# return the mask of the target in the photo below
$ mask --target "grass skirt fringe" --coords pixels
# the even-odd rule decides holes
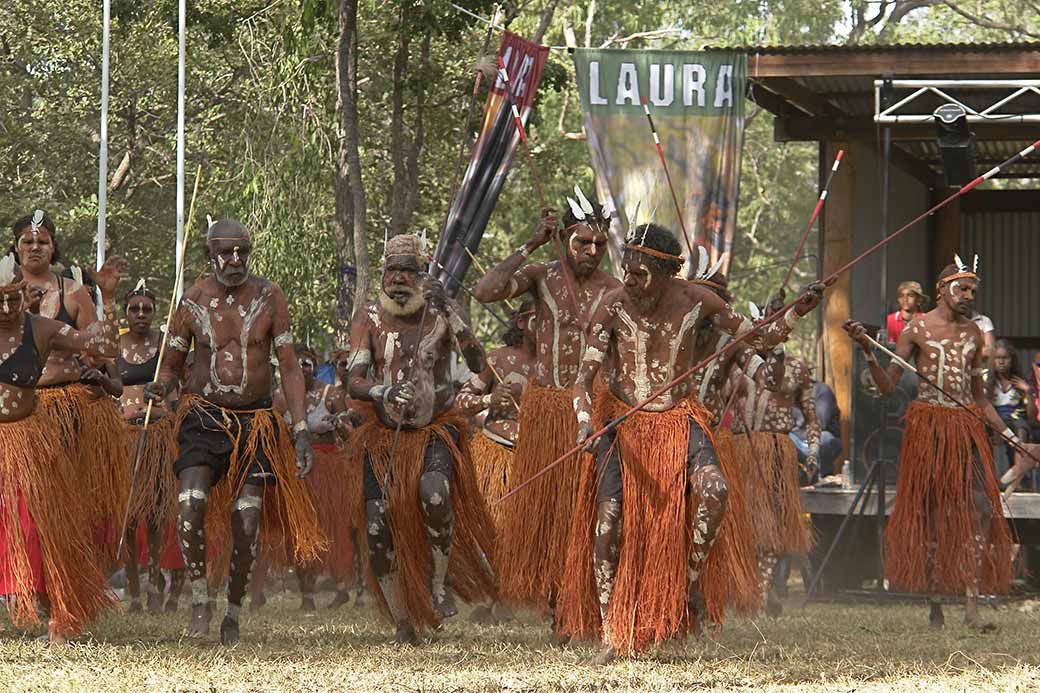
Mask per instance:
[[[54,422],[60,441],[73,465],[75,476],[69,480],[75,488],[81,490],[76,499],[78,521],[88,523],[97,531],[103,531],[111,537],[118,531],[129,494],[130,472],[124,433],[125,423],[116,402],[106,395],[97,396],[86,385],[75,383],[58,387],[37,389],[38,410]],[[100,551],[107,560],[114,558],[115,544],[111,543],[108,556],[109,543]]]
[[[688,608],[688,569],[696,499],[689,497],[686,462],[691,418],[710,434],[710,415],[697,401],[685,401],[667,412],[636,412],[618,427],[617,442],[620,454],[624,500],[618,568],[605,622],[601,624],[593,567],[597,482],[591,455],[584,455],[578,503],[573,522],[565,574],[556,613],[561,632],[576,638],[589,638],[602,630],[602,638],[621,655],[642,651],[664,641],[685,636],[693,625]],[[710,615],[721,620],[727,604],[736,598],[733,588],[746,592],[735,601],[746,601],[757,588],[749,566],[733,565],[732,540],[712,549],[725,548],[711,571],[714,585],[703,582]],[[597,428],[629,409],[627,405],[605,392],[597,398],[594,420]],[[717,575],[733,572],[735,567],[741,574],[739,581],[719,580]]]
[[[471,445],[474,465],[480,491],[488,506],[496,526],[500,528],[502,506],[497,503],[507,491],[507,475],[514,458],[514,450],[499,443],[478,432],[473,437]]]
[[[59,425],[40,411],[22,421],[0,424],[0,585],[9,597],[7,607],[14,623],[35,623],[39,620],[35,598],[38,593],[46,592],[50,605],[50,616],[58,631],[66,635],[76,634],[96,618],[99,612],[115,603],[114,595],[108,589],[98,566],[90,526],[77,512],[82,506],[79,487],[73,480],[72,465],[62,444]]]
[[[282,546],[291,536],[295,560],[301,562],[315,561],[329,546],[323,533],[306,482],[296,477],[296,456],[291,434],[285,421],[269,409],[242,411],[220,409],[230,423],[226,426],[214,418],[209,418],[214,425],[223,427],[225,432],[235,443],[226,475],[212,488],[207,509],[206,531],[208,545],[223,547],[222,556],[211,566],[210,581],[216,584],[226,577],[231,546],[230,517],[235,502],[245,482],[248,470],[255,459],[258,450],[262,450],[270,461],[276,482],[265,487],[262,505],[259,541],[261,545]],[[182,395],[176,414],[176,431],[191,411],[205,402],[201,397],[190,393]],[[233,433],[243,428],[234,421],[245,414],[252,418],[245,440]]]
[[[350,495],[350,481],[347,474],[348,454],[333,444],[314,444],[315,462],[311,472],[305,479],[310,489],[311,497],[315,506],[321,528],[329,540],[329,550],[320,557],[313,567],[326,570],[338,581],[353,581],[355,577],[355,562],[354,547],[351,538],[351,515],[350,506],[356,499]]]
[[[993,512],[989,535],[981,539],[985,545],[980,589],[982,594],[1006,594],[1011,580],[1011,539],[1009,527],[1005,521],[993,469],[992,449],[984,427],[972,414],[959,408],[938,406],[914,401],[907,410],[894,509],[886,530],[886,572],[891,583],[909,591],[963,596],[977,581],[976,533],[974,487],[988,499]],[[979,459],[975,462],[973,448],[977,451]]]
[[[417,630],[437,627],[440,623],[432,608],[432,555],[424,516],[420,505],[419,488],[425,450],[433,437],[439,438],[448,448],[453,458],[453,476],[450,495],[454,519],[454,531],[447,582],[458,596],[466,602],[476,602],[496,597],[494,578],[487,566],[493,563],[494,527],[486,504],[479,491],[470,453],[466,421],[449,413],[440,417],[424,428],[400,431],[394,460],[389,460],[396,431],[371,418],[357,430],[352,439],[353,456],[349,466],[355,471],[351,475],[355,527],[366,527],[362,485],[363,464],[367,456],[377,479],[383,484],[390,466],[390,489],[384,488],[393,543],[398,584],[404,607]],[[384,615],[389,615],[382,591],[368,569],[368,586],[377,598]],[[358,533],[359,549],[368,555],[368,533],[362,530]],[[450,427],[458,431],[460,443],[456,444]]]
[[[572,461],[561,465],[500,505],[500,531],[496,569],[499,576],[503,599],[539,607],[546,607],[548,594],[558,592],[563,573],[572,516],[578,493],[579,478]],[[570,390],[539,387],[531,383],[523,392],[519,416],[520,434],[513,461],[507,473],[507,488],[512,489],[531,478],[574,446],[577,435],[577,423]]]
[[[746,485],[748,509],[752,522],[757,552],[804,554],[811,550],[812,534],[802,518],[803,510],[797,475],[798,469],[797,450],[787,434],[766,432],[733,435],[733,447],[737,462],[746,470]]]
[[[731,607],[744,616],[756,614],[761,606],[762,596],[758,580],[753,523],[747,500],[745,472],[734,452],[734,436],[730,429],[722,427],[714,433],[714,443],[719,465],[728,487],[727,509],[715,543],[710,551],[701,581],[702,588],[709,611],[709,616],[714,623],[722,623],[724,619],[724,607]]]
[[[135,479],[133,470],[143,426],[127,423],[125,429],[129,473],[133,482],[132,494],[129,501],[129,526],[164,526],[177,517],[177,481],[173,471],[173,464],[177,454],[177,431],[173,416],[167,416],[159,420],[150,421],[145,437],[145,441]]]

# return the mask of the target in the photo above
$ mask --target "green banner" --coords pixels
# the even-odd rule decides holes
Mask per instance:
[[[615,267],[619,267],[620,251],[629,223],[641,224],[651,220],[672,230],[689,257],[688,242],[708,248],[713,261],[726,252],[724,271],[728,271],[736,218],[744,121],[744,97],[746,86],[746,55],[734,53],[651,50],[576,49],[574,59],[589,148],[597,178],[597,195],[603,201],[609,196],[618,212],[612,232],[611,254]],[[682,215],[681,222],[643,105],[644,99],[653,120]]]

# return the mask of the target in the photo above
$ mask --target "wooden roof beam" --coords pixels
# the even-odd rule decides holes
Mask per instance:
[[[777,54],[749,52],[747,60],[749,79],[760,79],[786,77],[864,76],[874,77],[893,72],[904,78],[947,75],[960,78],[970,75],[1011,77],[1021,75],[1040,75],[1040,50],[1021,47],[974,49],[969,45],[946,49],[902,47],[897,50],[860,51],[822,50]]]
[[[875,137],[878,130],[872,116],[838,117],[811,117],[794,115],[779,117],[774,121],[774,138],[778,141],[807,141],[836,140],[848,137]],[[973,123],[971,126],[978,140],[995,140],[1031,142],[1040,137],[1040,124],[996,122],[992,123]],[[902,123],[891,126],[893,141],[911,141],[934,140],[936,136],[935,126],[931,122],[918,124]]]
[[[781,97],[808,116],[822,116],[830,114],[840,115],[840,111],[826,99],[794,79],[785,77],[761,79],[755,81],[767,90]]]

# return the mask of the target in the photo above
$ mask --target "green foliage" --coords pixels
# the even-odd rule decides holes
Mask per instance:
[[[295,331],[320,345],[329,341],[338,272],[334,240],[334,177],[339,139],[336,105],[337,0],[192,0],[188,11],[187,138],[187,198],[196,166],[202,166],[202,182],[189,253],[189,279],[206,270],[201,234],[206,214],[241,218],[256,234],[255,269],[282,284],[291,302]],[[100,4],[91,0],[8,0],[0,17],[0,220],[5,224],[39,206],[56,217],[65,254],[79,264],[92,264],[96,226],[101,23]],[[460,140],[470,144],[480,122],[486,83],[476,99],[470,132],[463,132],[486,27],[439,0],[359,1],[359,110],[370,258],[378,266],[383,234],[394,216],[393,106],[395,59],[404,40],[408,56],[397,91],[403,104],[400,137],[414,142],[419,97],[424,98],[423,133],[417,168],[418,199],[406,225],[438,234],[454,192]],[[172,286],[174,252],[177,1],[113,0],[108,231],[110,251],[125,256],[161,295]],[[986,0],[969,5],[927,2],[886,4],[883,21],[870,22],[880,6],[860,0],[739,0],[710,3],[606,1],[596,4],[588,40],[594,46],[653,29],[674,28],[668,35],[627,45],[697,49],[757,44],[948,40],[1002,40],[1032,37],[1037,13],[1018,14],[1019,2]],[[779,283],[815,200],[817,147],[773,143],[770,114],[751,109],[746,138],[732,283],[741,300],[765,301]],[[557,206],[576,181],[589,190],[593,181],[569,55],[551,52],[529,132],[547,203]],[[529,234],[541,206],[526,164],[518,157],[491,221],[480,255],[486,266],[507,254]],[[561,45],[568,24],[584,44],[589,3],[559,4],[543,42]],[[511,30],[530,37],[540,25],[545,2],[507,5]],[[816,272],[813,257],[800,262],[792,286],[803,285]],[[478,331],[489,338],[501,329],[479,309],[474,314]],[[484,17],[492,12],[491,0],[461,0],[457,3]],[[811,357],[811,320],[796,350]],[[497,49],[497,32],[486,51]],[[806,246],[815,255],[815,236]]]

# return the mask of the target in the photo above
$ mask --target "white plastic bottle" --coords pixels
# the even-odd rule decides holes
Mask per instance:
[[[843,465],[841,474],[842,478],[842,488],[846,490],[852,489],[854,482],[854,473],[853,466],[850,460],[845,460]]]

